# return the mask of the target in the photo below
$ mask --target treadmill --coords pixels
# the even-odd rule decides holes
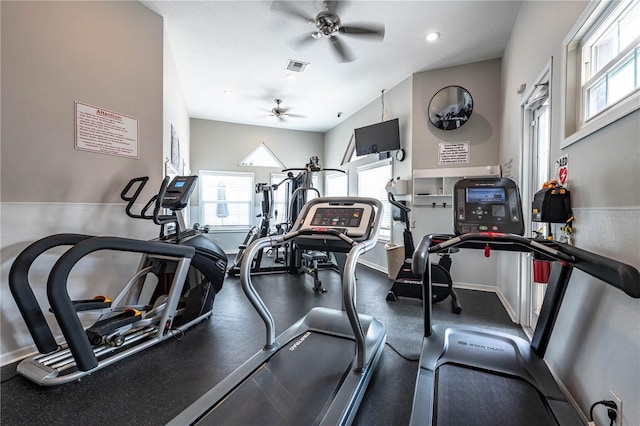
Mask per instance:
[[[583,425],[585,421],[563,394],[544,361],[544,357],[562,301],[574,267],[587,273],[635,298],[640,298],[640,273],[633,267],[593,253],[555,241],[524,238],[523,216],[518,188],[512,180],[504,178],[484,178],[480,179],[463,179],[455,184],[453,195],[454,228],[456,235],[428,235],[423,238],[413,255],[413,273],[423,276],[423,300],[431,300],[430,254],[439,253],[455,248],[483,249],[488,256],[492,250],[501,250],[533,253],[535,259],[553,261],[549,282],[535,331],[531,342],[509,334],[465,326],[431,325],[431,303],[423,303],[424,323],[424,335],[411,416],[410,425]]]
[[[377,199],[349,197],[315,198],[305,204],[290,232],[280,236],[265,237],[255,241],[247,248],[240,267],[240,279],[244,292],[264,322],[266,329],[266,342],[262,349],[171,421],[170,425],[200,424],[213,425],[299,425],[303,424],[338,425],[351,424],[385,344],[386,330],[382,323],[370,316],[357,313],[355,305],[355,268],[359,256],[372,248],[376,243],[382,218],[382,205]],[[302,249],[329,251],[335,253],[341,270],[344,311],[317,307],[276,338],[273,318],[252,284],[250,275],[252,259],[262,249],[281,245],[293,241]]]

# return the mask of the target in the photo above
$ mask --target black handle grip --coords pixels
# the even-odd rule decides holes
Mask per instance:
[[[122,191],[120,195],[121,199],[127,202],[127,205],[125,211],[128,216],[134,218],[145,218],[143,214],[138,215],[131,212],[131,208],[132,208],[150,177],[146,176],[131,179]],[[127,195],[131,190],[132,187],[137,184],[138,184],[132,196]]]

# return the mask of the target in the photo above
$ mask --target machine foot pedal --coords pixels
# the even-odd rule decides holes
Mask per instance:
[[[134,309],[128,309],[119,314],[99,321],[85,331],[91,343],[95,345],[101,344],[107,336],[113,335],[116,330],[129,325],[141,319],[141,312]]]

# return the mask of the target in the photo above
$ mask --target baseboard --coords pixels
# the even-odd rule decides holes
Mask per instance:
[[[518,323],[515,311],[513,309],[509,304],[506,298],[502,293],[498,287],[494,286],[487,285],[466,283],[460,282],[454,282],[453,285],[454,288],[491,292],[495,293],[512,321],[517,324]]]
[[[586,414],[582,412],[582,410],[578,403],[573,397],[569,391],[560,378],[546,360],[544,360],[546,365],[561,391],[577,413],[578,413],[585,425],[588,421]]]
[[[388,272],[387,268],[375,263],[366,260],[360,259],[359,258],[358,263],[359,263],[370,268],[383,273],[386,275]]]
[[[31,345],[31,346],[20,348],[5,354],[0,355],[0,366],[4,367],[5,366],[21,360],[25,358],[38,353],[38,351],[35,345]]]
[[[496,292],[496,287],[494,286],[479,284],[459,282],[453,282],[453,287],[456,288],[470,290],[490,292]]]
[[[501,303],[508,314],[513,323],[518,324],[520,324],[519,323],[516,312],[515,311],[508,302],[507,298],[506,298],[500,290],[500,289],[496,287],[496,293]]]

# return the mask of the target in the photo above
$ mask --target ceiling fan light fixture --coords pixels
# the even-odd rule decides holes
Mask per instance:
[[[322,34],[320,31],[316,31],[316,32],[311,33],[311,37],[317,40],[322,38],[323,35]]]
[[[425,38],[427,42],[433,42],[439,38],[440,37],[440,33],[438,32],[431,32],[427,34]]]

